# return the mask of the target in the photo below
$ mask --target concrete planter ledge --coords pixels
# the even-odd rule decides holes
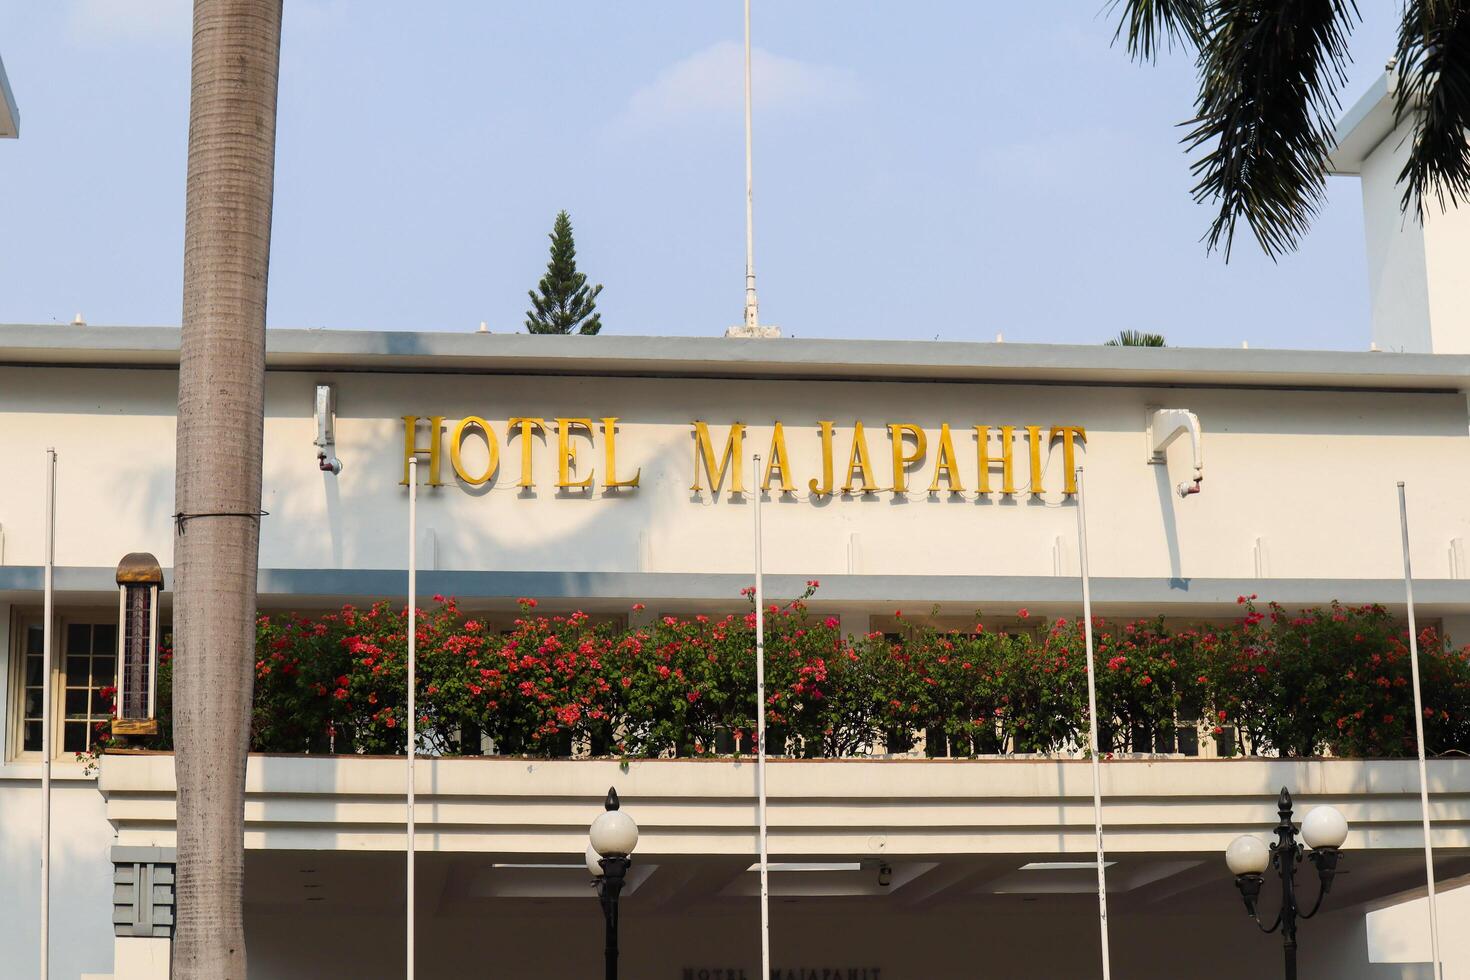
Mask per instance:
[[[771,760],[768,772],[771,853],[789,858],[836,854],[930,855],[1023,853],[1084,854],[1092,850],[1091,768],[1084,760],[794,760]],[[490,758],[422,758],[416,768],[418,848],[427,851],[538,855],[582,853],[588,825],[609,785],[615,787],[642,828],[640,855],[750,854],[754,849],[756,765],[750,760],[641,760],[550,760]],[[1298,799],[1298,815],[1325,802],[1340,808],[1353,827],[1347,846],[1353,849],[1409,849],[1421,846],[1416,763],[1411,760],[1110,760],[1101,770],[1109,852],[1219,852],[1240,832],[1263,833],[1275,819],[1275,794],[1286,785]],[[251,849],[397,850],[403,847],[405,764],[401,757],[252,755],[247,773],[246,842]],[[173,760],[170,754],[127,753],[102,758],[99,786],[120,845],[173,846],[175,813]],[[1436,848],[1470,849],[1470,759],[1431,760],[1429,773]]]

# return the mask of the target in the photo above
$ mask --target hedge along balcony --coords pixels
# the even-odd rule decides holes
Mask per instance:
[[[454,600],[435,596],[435,606],[419,613],[417,631],[419,751],[434,754],[694,756],[751,752],[755,717],[754,610],[733,617],[665,617],[651,626],[627,628],[593,623],[585,613],[545,617],[525,598],[512,630],[502,633],[460,613]],[[1214,736],[1249,755],[1391,757],[1415,754],[1408,636],[1382,607],[1331,607],[1294,614],[1241,597],[1241,619],[1220,629],[1174,628],[1161,619],[1095,624],[1101,749],[1107,753],[1180,751],[1180,739]],[[806,608],[816,582],[801,597],[765,608],[768,750],[817,757],[846,757],[888,752],[959,756],[1006,754],[1076,755],[1086,743],[1086,661],[1081,624],[1058,618],[1034,635],[989,631],[981,622],[962,632],[913,627],[898,637],[844,635],[836,618],[817,619]],[[268,752],[400,754],[405,751],[407,614],[385,602],[313,617],[260,617],[251,748]],[[1470,752],[1470,649],[1450,650],[1432,629],[1420,633],[1427,750],[1432,754]],[[147,747],[171,748],[169,725],[172,658],[165,649],[159,680],[161,732]]]

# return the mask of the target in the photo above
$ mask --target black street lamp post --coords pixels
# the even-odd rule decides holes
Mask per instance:
[[[1292,821],[1293,804],[1289,791],[1283,786],[1278,799],[1279,823],[1274,831],[1278,839],[1268,847],[1257,837],[1247,835],[1236,838],[1227,849],[1226,859],[1249,914],[1264,933],[1282,931],[1286,980],[1296,980],[1297,922],[1315,916],[1331,887],[1348,827],[1346,821],[1334,807],[1326,806],[1316,807],[1307,814],[1299,831]],[[1262,923],[1257,912],[1257,904],[1268,865],[1275,868],[1282,884],[1281,909],[1269,927]],[[1309,911],[1298,903],[1294,878],[1297,866],[1304,858],[1314,864],[1319,880],[1319,892]]]
[[[590,828],[590,843],[586,854],[588,870],[594,875],[593,884],[597,891],[605,922],[605,980],[618,980],[618,951],[619,900],[631,862],[630,856],[638,841],[638,828],[632,818],[622,811],[616,790],[610,788],[604,803],[604,812],[595,819]]]

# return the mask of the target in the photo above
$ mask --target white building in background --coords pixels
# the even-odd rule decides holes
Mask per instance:
[[[447,593],[485,617],[510,616],[517,596],[621,618],[737,609],[752,572],[750,453],[769,454],[780,422],[795,493],[774,484],[764,511],[769,595],[789,597],[819,578],[813,608],[853,631],[887,628],[895,608],[948,617],[1077,616],[1080,600],[1071,463],[1086,463],[1094,601],[1099,614],[1224,620],[1246,592],[1301,607],[1338,600],[1404,606],[1395,481],[1408,484],[1419,618],[1469,643],[1470,278],[1442,271],[1468,216],[1446,215],[1430,235],[1377,219],[1378,110],[1354,112],[1338,163],[1364,172],[1379,347],[1410,352],[1147,349],[1000,344],[270,331],[259,591],[262,609],[309,612],[406,593],[405,444],[420,451],[420,594]],[[174,830],[172,758],[158,755],[104,755],[97,775],[67,760],[86,740],[117,649],[119,559],[142,551],[163,566],[162,618],[169,619],[177,329],[0,326],[0,703],[5,709],[0,784],[0,975],[36,973],[39,706],[36,702],[46,447],[59,452],[52,976],[156,978],[167,974]],[[1097,954],[1090,774],[1079,759],[773,761],[770,775],[772,861],[830,868],[773,874],[773,951],[781,978],[891,980],[1096,976]],[[581,864],[587,828],[610,784],[643,829],[623,907],[624,975],[642,980],[756,977],[755,770],[749,759],[616,761],[482,758],[424,760],[418,784],[419,976],[583,977],[598,968],[602,925]],[[1401,980],[1428,976],[1409,901],[1424,884],[1416,772],[1412,761],[1158,758],[1109,761],[1102,770],[1116,976],[1230,978],[1278,970],[1280,946],[1245,920],[1221,854],[1235,835],[1268,831],[1283,784],[1300,808],[1333,803],[1351,822],[1343,869],[1322,916],[1302,926],[1302,976]],[[305,755],[251,758],[246,815],[247,917],[252,977],[400,977],[403,958],[403,760]],[[1470,875],[1470,760],[1429,762],[1439,879]],[[935,491],[945,431],[954,442],[963,494]],[[1197,451],[1187,434],[1156,455],[1163,428],[1194,418],[1203,436]],[[472,416],[488,428],[452,460],[456,423]],[[1470,976],[1470,956],[1449,927],[1450,976]],[[1447,926],[1466,915],[1461,893],[1449,892],[1441,909]],[[863,439],[873,466],[854,480],[848,462]],[[333,438],[318,446],[324,386]],[[480,485],[490,443],[499,451],[495,478]],[[894,472],[893,438],[913,457]],[[1401,291],[1422,280],[1418,306]]]
[[[1403,190],[1397,183],[1412,143],[1412,120],[1396,124],[1394,89],[1397,77],[1391,73],[1382,77],[1342,120],[1337,132],[1338,144],[1329,164],[1335,173],[1361,177],[1374,343],[1384,351],[1470,354],[1470,287],[1466,271],[1470,266],[1470,224],[1462,210],[1442,214],[1432,205],[1425,220],[1400,213]]]
[[[19,112],[4,68],[3,61],[0,61],[0,138],[16,138],[19,134]]]

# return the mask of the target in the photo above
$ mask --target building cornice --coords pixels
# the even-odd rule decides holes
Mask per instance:
[[[519,334],[273,329],[267,335],[268,370],[337,373],[478,374],[860,381],[1457,391],[1470,387],[1470,355],[1445,355],[1261,349],[1157,348],[923,341],[802,339],[744,340],[719,337],[543,336]],[[172,327],[110,327],[0,324],[0,365],[176,369],[180,330]]]

